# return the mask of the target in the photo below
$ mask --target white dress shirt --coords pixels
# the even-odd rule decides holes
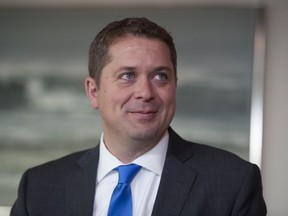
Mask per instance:
[[[143,166],[137,175],[136,175],[131,183],[131,187],[133,203],[133,216],[147,216],[151,215],[156,197],[166,156],[168,145],[169,135],[167,131],[166,132],[158,144],[152,149],[131,162]],[[99,160],[96,183],[96,190],[94,202],[93,216],[107,216],[110,199],[114,189],[118,182],[118,172],[113,170],[116,167],[123,164],[107,150],[103,140],[103,135],[102,133],[100,144],[100,153]]]

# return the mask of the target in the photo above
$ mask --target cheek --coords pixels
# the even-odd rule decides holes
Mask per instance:
[[[105,106],[102,107],[104,108],[116,111],[122,109],[130,100],[129,94],[127,94],[127,91],[122,91],[118,89],[107,89],[102,95],[102,102],[99,103],[101,103]]]
[[[106,89],[101,88],[98,93],[98,98],[99,110],[104,111],[105,111],[105,109],[108,105],[108,100],[106,100],[110,97],[107,96],[107,92]]]
[[[175,106],[176,100],[176,92],[174,88],[166,90],[160,92],[160,96],[162,100],[163,103],[168,106]]]

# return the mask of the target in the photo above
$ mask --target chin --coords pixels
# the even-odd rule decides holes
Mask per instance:
[[[147,141],[160,140],[160,139],[163,134],[165,130],[161,133],[160,131],[164,130],[162,129],[157,129],[153,128],[149,127],[151,128],[141,128],[137,129],[135,128],[131,131],[130,136],[132,138],[139,141]]]

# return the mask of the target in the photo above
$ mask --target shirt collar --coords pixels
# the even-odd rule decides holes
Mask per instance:
[[[163,169],[167,151],[168,148],[169,134],[167,130],[157,145],[149,151],[137,158],[131,163],[139,164],[143,168],[155,173],[155,174],[160,175],[161,175]],[[97,175],[97,182],[99,182],[116,167],[124,164],[120,161],[109,152],[104,143],[103,137],[103,133],[102,133],[100,141],[100,152],[98,168]]]

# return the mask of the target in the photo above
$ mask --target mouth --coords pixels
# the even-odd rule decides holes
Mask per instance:
[[[150,110],[134,110],[136,111],[131,111],[131,113],[136,114],[143,114],[143,115],[147,114],[151,114],[156,113],[156,111]]]
[[[136,110],[129,112],[129,113],[138,120],[149,121],[147,120],[152,120],[155,116],[157,112],[153,110]]]

